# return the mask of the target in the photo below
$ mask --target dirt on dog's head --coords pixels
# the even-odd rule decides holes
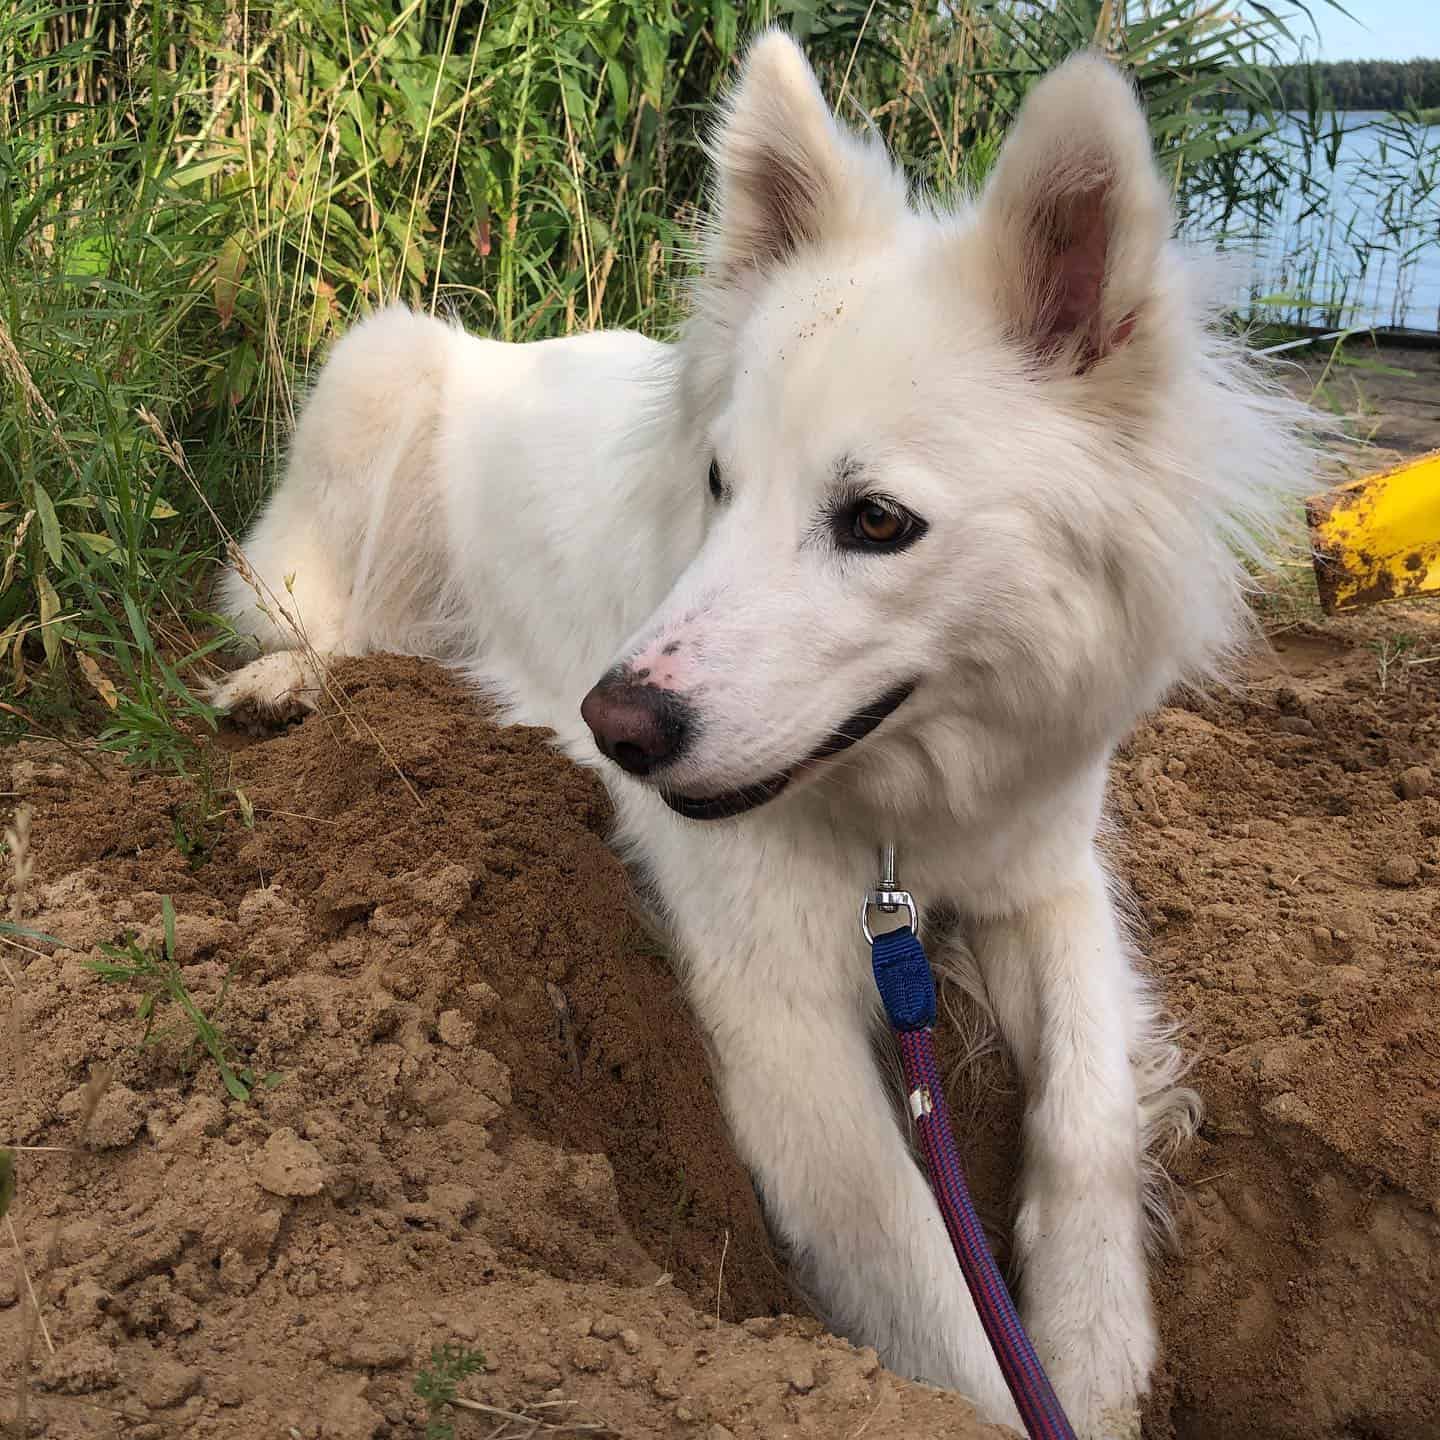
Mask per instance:
[[[623,649],[611,678],[608,753],[630,742],[629,768],[657,783],[676,809],[703,819],[731,815],[821,776],[859,787],[874,801],[911,807],[1011,784],[1016,764],[1069,766],[1104,751],[1174,682],[1212,669],[1242,631],[1243,568],[1235,544],[1264,530],[1310,468],[1298,434],[1305,412],[1249,374],[1237,348],[1210,328],[1198,265],[1172,241],[1173,214],[1130,83],[1100,57],[1080,54],[1035,85],[981,194],[946,210],[915,203],[881,144],[837,123],[803,54],[776,31],[756,40],[714,137],[715,203],[682,350],[686,392],[710,457],[708,538],[666,601]]]

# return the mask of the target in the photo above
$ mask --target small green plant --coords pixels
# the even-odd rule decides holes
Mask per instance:
[[[38,941],[66,949],[74,948],[64,941],[47,933],[18,925],[12,922],[0,920],[0,935],[15,940],[23,940]],[[0,841],[0,854],[13,854],[13,846]]]
[[[420,1370],[413,1383],[414,1393],[426,1403],[428,1414],[425,1436],[427,1440],[453,1440],[454,1430],[447,1410],[455,1398],[460,1381],[482,1369],[485,1363],[483,1353],[452,1343],[432,1347],[429,1364]]]
[[[230,811],[221,796],[222,785],[217,782],[211,749],[201,744],[195,748],[193,768],[187,778],[193,785],[193,792],[189,798],[174,805],[170,810],[172,840],[191,868],[196,870],[208,860],[219,837],[223,819]],[[253,829],[253,809],[243,795],[234,791],[242,822]]]
[[[211,818],[205,811],[204,807],[191,804],[177,807],[171,811],[172,839],[177,849],[185,858],[191,869],[198,869],[209,857],[213,842],[209,827]]]
[[[216,1023],[206,1015],[188,991],[175,958],[175,913],[169,896],[162,898],[164,937],[160,953],[142,948],[133,936],[122,945],[101,945],[108,960],[89,962],[89,967],[107,984],[134,986],[141,994],[137,1014],[145,1026],[140,1045],[145,1046],[160,1038],[154,1029],[160,1010],[167,1005],[178,1007],[194,1031],[194,1043],[204,1048],[215,1062],[229,1095],[244,1103],[256,1087],[274,1088],[282,1078],[276,1071],[258,1077],[249,1066],[238,1066],[232,1061],[233,1047]],[[216,1004],[223,1005],[229,976]]]

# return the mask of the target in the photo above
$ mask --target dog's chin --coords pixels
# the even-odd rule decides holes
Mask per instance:
[[[729,819],[764,805],[782,793],[800,770],[810,771],[820,763],[848,749],[869,735],[910,697],[918,682],[910,680],[894,687],[869,705],[855,712],[802,761],[768,778],[711,796],[692,796],[661,787],[661,797],[669,808],[685,818],[700,821]]]

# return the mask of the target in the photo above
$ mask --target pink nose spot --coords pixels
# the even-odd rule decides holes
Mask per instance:
[[[628,668],[635,681],[667,691],[684,691],[692,686],[695,679],[694,668],[689,660],[688,647],[676,640],[654,642],[630,661]]]

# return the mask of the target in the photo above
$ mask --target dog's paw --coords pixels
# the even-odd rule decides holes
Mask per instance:
[[[313,665],[300,651],[281,651],[264,655],[213,685],[209,697],[210,703],[239,728],[255,734],[266,734],[301,719],[318,708],[321,684]]]
[[[1060,1404],[1080,1440],[1141,1440],[1140,1403],[1148,1387],[1148,1367],[1142,1368],[1143,1341],[1136,1349],[1141,1353],[1126,1353],[1113,1334],[1103,1338],[1074,1334],[1049,1334],[1030,1326],[1032,1340]]]
[[[1079,1440],[1142,1440],[1140,1401],[1148,1386],[1150,1346],[1145,1335],[1124,1336],[1108,1326],[1102,1334],[1037,1334],[1032,1326],[1032,1338],[1058,1398]]]
[[[1081,1440],[1141,1440],[1140,1401],[1147,1391],[1158,1348],[1137,1214],[1118,1226],[1105,1224],[1101,1216],[1076,1208],[1026,1204],[1017,1218],[1016,1239],[1023,1266],[1026,1320],[1029,1333],[1064,1410]]]

